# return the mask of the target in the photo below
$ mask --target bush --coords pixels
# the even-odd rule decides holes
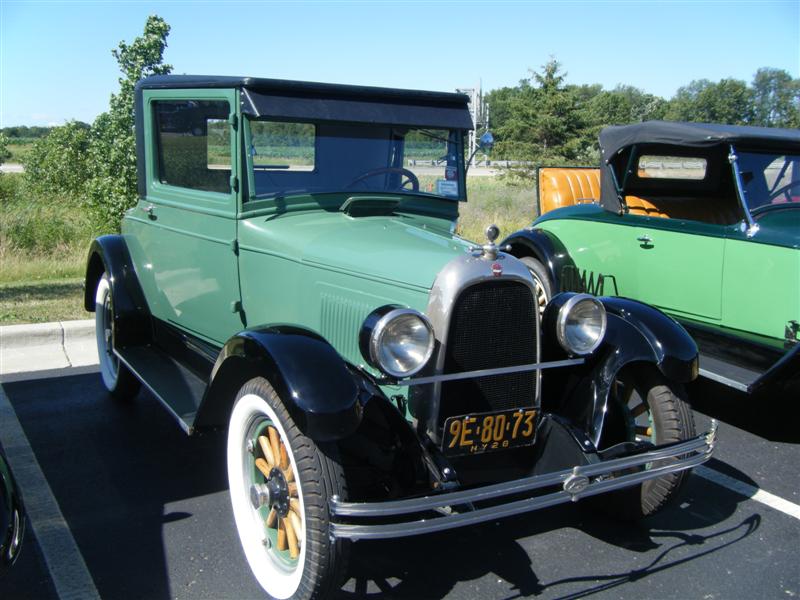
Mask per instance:
[[[53,128],[49,135],[35,141],[31,150],[24,161],[26,187],[32,192],[43,197],[67,195],[77,199],[83,195],[86,182],[92,177],[87,158],[89,146],[89,129],[85,124],[72,121],[63,126]]]

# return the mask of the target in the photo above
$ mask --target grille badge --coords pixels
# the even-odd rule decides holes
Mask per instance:
[[[496,262],[494,263],[493,263],[491,268],[493,276],[497,277],[501,276],[503,272],[502,265]]]

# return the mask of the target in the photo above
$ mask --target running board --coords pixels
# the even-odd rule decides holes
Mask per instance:
[[[706,378],[746,393],[749,393],[753,384],[761,377],[762,373],[707,355],[701,353],[699,363],[699,374]]]
[[[138,346],[122,349],[115,349],[115,353],[134,375],[142,382],[176,419],[185,432],[191,435],[196,415],[207,386],[206,381],[182,365],[166,353],[153,346]]]

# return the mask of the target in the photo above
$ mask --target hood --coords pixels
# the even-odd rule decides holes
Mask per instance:
[[[351,217],[343,213],[314,211],[306,213],[292,213],[266,219],[262,217],[245,220],[239,237],[249,246],[256,244],[294,260],[355,275],[426,289],[431,288],[438,273],[452,259],[466,252],[470,244],[436,225],[412,216],[399,215],[385,216]]]

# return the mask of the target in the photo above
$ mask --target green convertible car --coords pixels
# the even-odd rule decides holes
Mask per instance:
[[[800,131],[793,130],[691,123],[648,122],[634,125],[609,127],[601,132],[602,164],[598,169],[540,169],[540,216],[529,229],[517,232],[504,241],[527,264],[538,284],[541,304],[555,292],[569,290],[628,297],[656,306],[681,322],[699,344],[701,375],[747,392],[798,382],[800,367]]]

